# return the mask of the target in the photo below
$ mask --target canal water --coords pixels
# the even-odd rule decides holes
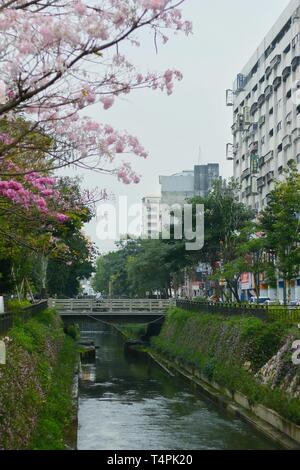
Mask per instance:
[[[97,356],[95,364],[84,364],[80,386],[78,444],[79,450],[146,450],[257,449],[275,449],[276,447],[258,433],[249,425],[227,413],[201,394],[198,388],[180,376],[172,377],[157,365],[146,355],[124,354],[124,342],[121,336],[111,328],[105,326],[102,331],[81,334],[93,338],[97,347]]]

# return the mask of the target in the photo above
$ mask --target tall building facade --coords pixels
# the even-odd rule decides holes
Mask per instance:
[[[300,14],[300,0],[292,0],[271,30],[259,46],[242,71],[238,74],[232,90],[227,90],[226,97],[228,106],[233,106],[233,123],[232,127],[233,143],[227,144],[227,159],[233,160],[233,170],[234,176],[241,186],[240,201],[259,211],[267,205],[269,192],[274,188],[274,180],[282,180],[289,160],[294,160],[300,171]]]
[[[194,195],[197,196],[205,197],[208,193],[212,186],[213,181],[219,178],[219,164],[213,164],[201,165],[196,165],[194,168]]]

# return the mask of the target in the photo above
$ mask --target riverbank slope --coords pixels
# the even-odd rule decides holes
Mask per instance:
[[[176,308],[171,308],[168,314],[159,336],[152,338],[152,348],[159,356],[168,360],[169,364],[173,364],[183,368],[192,377],[201,378],[207,383],[211,384],[214,389],[235,401],[249,412],[261,414],[260,418],[270,420],[275,426],[281,419],[282,432],[287,432],[295,438],[300,440],[300,367],[294,364],[292,360],[292,345],[295,340],[300,338],[300,333],[296,324],[280,321],[265,322],[254,317],[225,317],[217,315],[189,312]]]
[[[74,426],[74,404],[72,398],[72,386],[77,354],[75,342],[71,337],[65,334],[62,321],[54,310],[45,310],[26,322],[17,321],[6,337],[7,353],[7,360],[5,365],[0,366],[0,449],[64,449],[68,446],[74,447],[76,440],[76,432]]]

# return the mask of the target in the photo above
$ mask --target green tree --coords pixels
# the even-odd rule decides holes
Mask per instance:
[[[299,273],[300,265],[300,176],[294,163],[290,162],[286,180],[282,182],[277,182],[274,190],[270,192],[268,205],[262,212],[260,218],[260,228],[265,234],[267,248],[275,253],[275,261],[273,269],[277,275],[283,279],[284,283],[284,303],[286,304],[288,299],[290,299],[290,281],[296,278]]]
[[[218,281],[221,277],[226,279],[228,288],[237,301],[240,301],[239,290],[238,288],[241,271],[240,263],[237,262],[238,254],[238,249],[242,241],[241,232],[245,227],[254,217],[254,212],[243,204],[237,201],[239,186],[232,180],[228,182],[218,181],[214,182],[213,187],[209,194],[204,198],[195,198],[190,201],[195,204],[204,204],[205,225],[204,240],[204,247],[195,255],[198,261],[209,264],[212,268],[213,272],[211,279],[215,281],[215,287],[219,298],[220,290]]]
[[[141,250],[140,244],[139,240],[129,238],[128,240],[122,240],[116,243],[117,250],[101,256],[97,259],[96,273],[93,282],[93,286],[96,291],[104,293],[106,295],[112,294],[119,297],[121,296],[130,297],[131,293],[128,279],[127,262],[129,257],[135,257]]]

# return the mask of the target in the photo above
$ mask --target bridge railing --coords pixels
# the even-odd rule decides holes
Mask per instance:
[[[104,311],[113,313],[116,312],[159,312],[167,310],[170,306],[175,305],[175,299],[108,299],[97,301],[94,299],[49,299],[48,304],[50,308],[55,308],[59,311],[66,311],[76,313]]]

